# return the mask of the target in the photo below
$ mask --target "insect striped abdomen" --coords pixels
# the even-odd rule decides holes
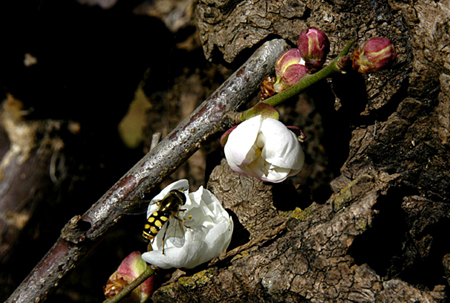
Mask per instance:
[[[152,240],[158,233],[161,229],[164,224],[169,220],[170,213],[169,212],[161,211],[155,211],[148,219],[148,224],[147,222],[144,226],[143,237],[147,240]]]

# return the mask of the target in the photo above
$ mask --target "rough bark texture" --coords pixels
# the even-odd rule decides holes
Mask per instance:
[[[332,59],[348,39],[355,38],[360,41],[376,35],[393,39],[399,53],[399,60],[392,69],[366,77],[350,74],[334,77],[331,82],[334,94],[311,91],[292,103],[297,107],[297,113],[287,109],[283,118],[294,122],[311,119],[312,115],[320,115],[324,120],[320,130],[309,130],[313,135],[305,144],[309,160],[305,170],[319,174],[319,167],[313,163],[318,156],[312,146],[326,148],[326,161],[343,161],[339,149],[345,150],[346,161],[339,166],[341,174],[331,181],[332,195],[323,203],[312,202],[308,207],[295,208],[306,191],[304,184],[310,182],[310,189],[321,187],[303,175],[296,191],[286,185],[280,189],[234,174],[224,162],[212,172],[208,186],[235,215],[240,224],[230,252],[219,261],[211,262],[213,266],[195,274],[187,272],[187,276],[160,289],[152,298],[157,302],[196,301],[311,302],[445,302],[448,296],[449,250],[447,231],[450,226],[448,211],[449,175],[449,43],[450,1],[418,1],[408,4],[398,1],[279,1],[200,1],[196,11],[204,52],[211,60],[223,58],[230,63],[245,49],[257,44],[266,37],[275,33],[294,43],[299,32],[309,26],[315,26],[328,33],[332,46]],[[318,107],[333,106],[334,100],[336,112]],[[310,191],[312,201],[321,196]],[[338,138],[329,139],[330,133]],[[324,84],[316,90],[328,87]]]
[[[230,248],[231,252],[219,260],[211,262],[214,266],[179,280],[157,291],[153,297],[156,302],[204,301],[209,302],[217,300],[235,302],[245,300],[251,302],[269,301],[298,302],[330,302],[343,301],[366,302],[442,302],[445,297],[443,285],[437,286],[431,291],[417,288],[395,277],[383,278],[366,263],[358,264],[349,252],[359,236],[375,228],[380,212],[373,207],[378,203],[383,203],[389,189],[398,185],[400,175],[379,174],[375,172],[363,174],[352,182],[344,181],[347,185],[334,194],[324,205],[314,203],[304,210],[297,208],[292,211],[278,211],[273,207],[276,200],[272,199],[271,186],[247,177],[237,176],[224,161],[212,172],[208,186],[218,197],[236,216],[249,236],[245,237],[252,245],[242,250]],[[242,241],[246,233],[237,228],[235,242]],[[282,229],[276,228],[283,222],[287,223]],[[279,235],[272,233],[278,229]],[[336,180],[335,185],[343,180]],[[277,201],[282,204],[287,201]],[[383,247],[385,251],[391,248]]]
[[[1,59],[5,66],[0,75],[6,97],[1,109],[0,146],[1,174],[0,261],[1,300],[7,298],[59,236],[61,229],[70,218],[82,213],[142,156],[142,151],[125,150],[115,134],[116,128],[135,92],[143,91],[150,104],[141,150],[148,151],[153,133],[161,133],[163,138],[238,68],[260,44],[272,38],[283,38],[294,47],[300,32],[312,25],[327,33],[332,46],[328,60],[333,59],[351,38],[361,42],[376,35],[394,40],[399,59],[390,69],[367,76],[350,73],[329,78],[278,108],[283,122],[301,127],[307,136],[305,144],[306,162],[303,172],[281,184],[269,185],[233,173],[222,159],[217,139],[195,154],[165,182],[188,177],[193,190],[209,179],[208,188],[216,194],[233,216],[236,228],[230,248],[224,255],[196,269],[185,272],[179,271],[153,295],[154,302],[448,302],[450,275],[450,246],[447,233],[450,229],[449,172],[450,140],[450,1],[417,0],[413,1],[387,0],[375,1],[338,0],[226,1],[211,0],[143,1],[138,7],[125,1],[83,0],[62,4],[47,0],[24,7],[17,4],[0,11],[6,13],[4,30],[12,24],[26,24],[27,32],[17,29],[4,33],[9,46]],[[139,242],[143,217],[126,216],[115,232],[109,235],[76,270],[48,302],[97,302],[101,300],[101,287],[123,258],[131,251],[145,249],[145,244]],[[54,30],[56,24],[66,33],[62,36]],[[7,186],[14,179],[17,187]]]

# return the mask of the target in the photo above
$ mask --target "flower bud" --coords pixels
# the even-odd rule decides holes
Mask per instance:
[[[291,49],[286,51],[280,56],[275,64],[276,81],[273,85],[275,92],[279,93],[290,87],[294,85],[307,73],[307,69],[304,65],[304,61],[300,55],[299,49]]]
[[[116,272],[115,272],[110,276],[104,289],[104,294],[107,299],[111,298],[118,294],[118,293],[146,270],[147,264],[141,257],[141,252],[135,251],[126,257],[121,263]],[[131,293],[126,302],[137,302],[141,303],[146,301],[153,292],[155,288],[155,276],[153,275],[135,289]]]
[[[318,29],[313,27],[309,27],[306,31],[302,31],[299,37],[298,44],[298,48],[301,56],[305,61],[305,65],[308,70],[316,70],[322,67],[325,61],[327,55],[329,51],[329,41],[325,33]]]
[[[352,67],[360,73],[366,74],[380,70],[391,65],[397,57],[397,53],[395,51],[394,45],[389,39],[380,37],[373,37],[363,44],[357,47],[354,52],[352,58]]]

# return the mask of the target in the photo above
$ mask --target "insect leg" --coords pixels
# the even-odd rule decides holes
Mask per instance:
[[[183,223],[183,225],[187,228],[191,228],[185,224],[185,219],[182,219],[180,218],[176,215],[172,216],[179,221]],[[182,209],[178,211],[183,211],[183,212],[187,210],[188,209]]]
[[[165,239],[167,230],[168,230],[170,222],[170,220],[167,221],[166,230],[165,228],[164,233],[162,239],[162,253],[164,256]]]

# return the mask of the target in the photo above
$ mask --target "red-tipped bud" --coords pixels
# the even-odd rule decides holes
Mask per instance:
[[[318,29],[313,27],[309,27],[306,31],[301,31],[298,42],[298,48],[300,52],[301,57],[305,60],[305,64],[308,69],[316,70],[322,67],[326,59],[329,49],[330,44],[328,39],[325,33]]]
[[[147,264],[141,257],[141,252],[133,252],[123,260],[116,272],[115,272],[110,276],[104,289],[105,298],[112,298],[141,274],[146,270]],[[155,276],[153,275],[135,289],[132,291],[131,296],[127,297],[127,302],[138,303],[144,303],[155,290]]]
[[[282,77],[286,69],[290,66],[294,64],[302,64],[303,62],[302,58],[298,49],[294,48],[281,53],[283,54],[277,59],[277,60],[275,64],[275,70],[277,77],[278,81],[278,77]]]
[[[279,87],[278,88],[279,91],[281,91],[296,84],[303,76],[307,74],[307,68],[302,64],[293,64],[286,69],[282,78],[281,77],[281,82]],[[274,87],[276,91],[277,89],[277,85],[275,83]]]
[[[352,59],[352,67],[360,73],[366,74],[380,70],[391,65],[397,57],[397,53],[395,51],[394,45],[389,39],[380,37],[375,37],[370,39],[366,42],[356,48],[353,54]]]
[[[276,81],[273,85],[274,89],[277,93],[281,92],[297,83],[307,72],[307,70],[304,64],[304,60],[301,58],[300,53],[298,49],[291,49],[286,51],[280,56],[275,64],[276,77]]]

